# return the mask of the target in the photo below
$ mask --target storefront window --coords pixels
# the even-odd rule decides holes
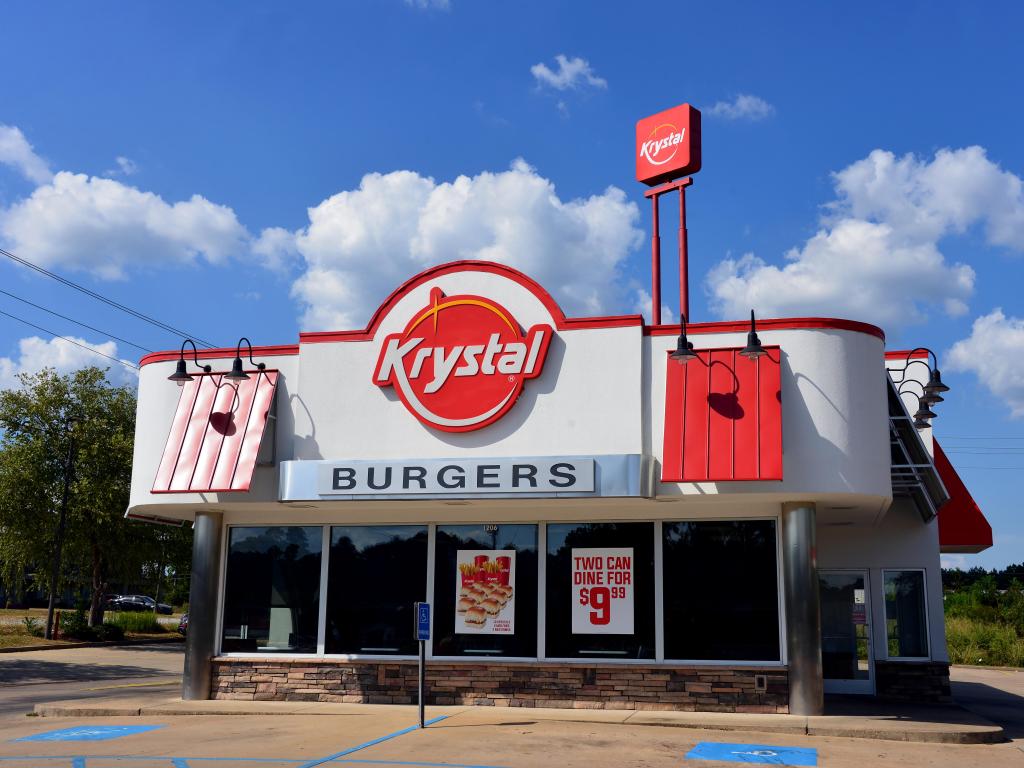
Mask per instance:
[[[438,526],[436,536],[434,591],[433,652],[435,656],[489,656],[536,657],[538,572],[537,557],[537,525],[482,524],[477,525]]]
[[[929,656],[925,596],[924,572],[919,570],[891,571],[886,570],[884,574],[884,586],[888,657],[924,658]]]
[[[230,531],[226,575],[222,651],[227,652],[260,652],[315,653],[317,649],[317,636],[322,538],[322,527],[231,527]]]
[[[770,520],[680,522],[663,524],[663,571],[665,658],[692,660],[774,661],[780,660],[777,558],[775,522]]]
[[[326,653],[351,654],[416,654],[418,645],[412,635],[414,602],[426,600],[427,558],[427,526],[366,526],[332,527],[327,594]]]
[[[599,524],[552,524],[547,526],[546,607],[546,656],[552,658],[620,658],[653,659],[655,654],[654,601],[654,532],[652,523],[603,523]]]

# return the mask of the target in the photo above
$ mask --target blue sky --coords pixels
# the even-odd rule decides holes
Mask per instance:
[[[574,315],[644,310],[648,273],[648,208],[633,177],[632,135],[635,119],[687,100],[703,110],[704,166],[688,196],[693,320],[733,318],[752,305],[763,315],[810,314],[853,317],[883,325],[892,348],[926,345],[938,351],[944,377],[954,388],[941,409],[936,431],[996,530],[996,547],[958,562],[995,567],[1024,560],[1024,528],[1012,481],[1024,471],[1024,200],[1024,108],[1019,100],[1021,7],[1014,3],[861,3],[607,3],[365,0],[340,3],[209,3],[8,4],[3,11],[6,62],[0,76],[0,245],[195,335],[229,346],[243,333],[258,343],[291,343],[299,330],[360,326],[387,291],[426,264],[471,256],[504,259],[538,277]],[[176,346],[175,339],[3,260],[0,288],[105,330],[90,332],[0,295],[0,309],[129,361],[141,354],[111,334],[153,350]],[[43,362],[73,368],[93,356],[0,315],[0,385]],[[665,249],[671,253],[673,219],[667,214]]]

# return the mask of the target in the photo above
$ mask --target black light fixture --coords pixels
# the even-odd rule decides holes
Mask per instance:
[[[242,337],[236,346],[236,356],[233,362],[231,371],[225,375],[225,379],[241,381],[249,379],[249,375],[243,371],[243,362],[240,354],[241,346],[243,342],[247,345],[249,353],[248,356],[250,363],[256,366],[257,370],[262,372],[266,367],[264,363],[256,363],[252,357],[252,347],[251,343],[246,337]]]
[[[692,342],[688,341],[686,331],[687,323],[685,315],[681,315],[681,331],[677,341],[676,349],[670,355],[671,358],[685,364],[692,360],[697,359],[698,355],[694,350],[694,346]]]
[[[193,351],[194,364],[202,369],[203,373],[208,373],[212,370],[210,365],[203,365],[198,362],[197,349],[195,343],[190,339],[186,339],[182,345],[179,358],[176,365],[175,373],[168,377],[168,380],[176,382],[180,388],[187,382],[193,380],[193,376],[188,373],[185,357],[185,346],[191,344]]]
[[[931,424],[929,422],[922,419],[914,418],[913,425],[915,429],[920,430],[930,428]]]
[[[751,313],[750,330],[748,333],[747,345],[738,354],[752,360],[754,360],[768,353],[762,345],[756,331],[755,311],[752,308]]]
[[[915,419],[915,427],[918,422],[938,417],[923,400],[919,400],[919,407],[913,418]]]
[[[937,366],[937,359],[936,366],[931,369],[930,375],[928,383],[924,385],[924,393],[928,396],[938,396],[938,393],[949,391],[950,388],[942,382],[940,372]]]

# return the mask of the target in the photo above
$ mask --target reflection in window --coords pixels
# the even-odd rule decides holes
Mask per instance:
[[[602,523],[598,524],[552,524],[547,526],[546,603],[546,656],[552,658],[655,658],[654,601],[654,531],[652,523]]]
[[[222,647],[224,652],[269,652],[316,653],[317,639],[322,531],[321,527],[230,527],[225,590],[224,625]]]
[[[884,574],[884,586],[888,657],[914,657],[923,658],[929,656],[925,598],[924,572],[919,570],[895,571],[886,570]]]
[[[400,525],[396,526],[366,526],[332,527],[327,594],[327,623],[325,645],[326,653],[355,654],[416,654],[418,645],[413,636],[413,602],[426,600],[427,526]]]
[[[777,557],[775,523],[771,520],[739,520],[734,521],[679,522],[663,524],[664,622],[666,658],[692,660],[775,661],[780,660]]]
[[[537,653],[537,595],[538,589],[537,526],[530,524],[480,524],[472,525],[438,526],[436,536],[434,591],[433,652],[435,656],[478,656],[536,657]]]

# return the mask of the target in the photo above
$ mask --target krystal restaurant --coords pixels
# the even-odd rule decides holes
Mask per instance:
[[[362,329],[300,334],[297,344],[151,354],[142,360],[130,516],[157,522],[194,521],[194,556],[184,698],[411,703],[417,694],[413,602],[432,604],[432,637],[427,646],[427,703],[815,713],[826,691],[938,700],[949,694],[939,552],[978,552],[991,544],[991,529],[932,435],[931,420],[946,388],[928,350],[886,351],[883,330],[851,319],[787,318],[668,325],[660,323],[660,251],[656,215],[652,252],[654,323],[637,316],[568,317],[544,287],[514,268],[467,260],[430,268],[397,287]],[[683,196],[700,158],[699,113],[684,105],[638,123],[638,173],[657,212],[659,196]],[[687,315],[685,217],[680,222],[680,315]]]

